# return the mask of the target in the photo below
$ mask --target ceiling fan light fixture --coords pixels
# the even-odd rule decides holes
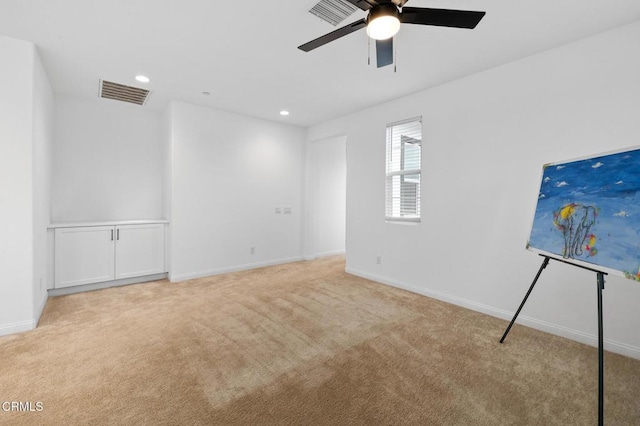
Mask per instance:
[[[392,4],[385,4],[371,10],[367,19],[367,26],[366,30],[368,36],[376,40],[385,40],[394,36],[400,30],[400,22],[398,8]]]
[[[384,40],[388,39],[392,37],[399,31],[400,27],[400,21],[396,17],[390,16],[383,16],[375,19],[371,21],[367,27],[367,33],[370,38],[377,40]]]

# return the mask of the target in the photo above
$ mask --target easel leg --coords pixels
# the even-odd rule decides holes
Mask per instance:
[[[598,422],[599,426],[603,426],[604,422],[604,359],[603,324],[602,301],[602,292],[604,289],[604,276],[602,272],[599,272],[597,276],[598,288],[597,298],[598,304],[598,354],[599,366],[598,379],[599,383],[598,390],[599,391],[598,408],[599,417]]]
[[[549,262],[549,257],[545,256],[544,260],[535,277],[530,287],[523,300],[510,323],[505,332],[500,340],[500,344],[504,341],[511,328],[515,322],[519,314],[526,302],[542,272],[545,269]]]

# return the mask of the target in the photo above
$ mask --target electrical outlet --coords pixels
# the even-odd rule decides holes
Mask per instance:
[[[276,207],[275,209],[275,213],[277,214],[281,214],[282,213],[282,209],[280,207]]]
[[[290,207],[284,207],[284,214],[291,214],[292,212],[292,208]]]
[[[379,256],[376,256],[376,264],[380,265],[382,260],[382,256],[381,255],[377,255]]]

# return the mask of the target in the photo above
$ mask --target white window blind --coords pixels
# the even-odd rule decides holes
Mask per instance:
[[[421,149],[422,145],[422,128],[421,117],[388,125],[386,139],[386,220],[391,221],[403,221],[420,222]]]

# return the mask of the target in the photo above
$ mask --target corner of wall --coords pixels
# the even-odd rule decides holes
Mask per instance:
[[[51,189],[53,154],[53,136],[54,94],[47,74],[36,46],[33,46],[33,92],[32,96],[33,108],[32,134],[33,144],[32,162],[33,166],[32,174],[33,218],[33,256],[32,313],[35,328],[38,322],[48,298],[47,289],[53,282],[53,275],[50,268],[50,258],[52,254],[50,250],[49,237],[47,228],[51,219]]]

